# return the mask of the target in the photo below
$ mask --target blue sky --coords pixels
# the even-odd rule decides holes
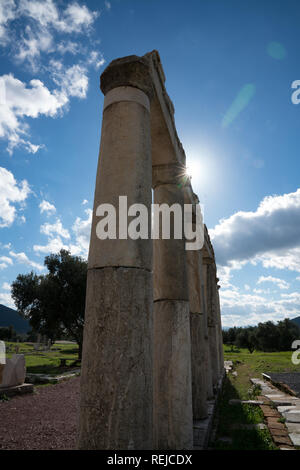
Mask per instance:
[[[87,255],[94,187],[100,135],[103,97],[99,89],[99,75],[111,60],[130,54],[142,55],[154,49],[159,50],[166,77],[166,88],[174,104],[177,130],[186,152],[194,189],[204,207],[204,217],[214,243],[221,285],[222,317],[225,326],[250,324],[300,315],[300,173],[299,152],[300,106],[292,103],[292,81],[300,79],[299,48],[300,4],[296,1],[166,0],[65,1],[61,0],[0,0],[0,302],[11,307],[10,284],[18,274],[33,270],[43,273],[44,256],[63,247],[83,256]]]

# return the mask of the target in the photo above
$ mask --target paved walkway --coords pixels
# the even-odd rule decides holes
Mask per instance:
[[[273,425],[273,430],[277,429],[277,435],[280,435],[280,422],[278,422],[278,416],[285,418],[285,425],[289,438],[294,446],[300,446],[300,399],[283,392],[282,392],[269,383],[259,379],[251,379],[251,382],[260,386],[262,390],[261,395],[265,397],[270,401],[274,408],[269,410],[269,416],[267,416],[268,424]],[[276,431],[274,435],[273,435],[271,426],[270,432],[271,430],[272,437],[276,436]],[[282,442],[283,446],[280,448],[284,449],[285,442]],[[264,410],[264,405],[262,405],[262,409]]]

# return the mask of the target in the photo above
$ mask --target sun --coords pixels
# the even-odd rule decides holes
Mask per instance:
[[[188,177],[192,179],[199,179],[201,172],[200,163],[196,160],[192,160],[192,159],[188,161],[185,172]]]

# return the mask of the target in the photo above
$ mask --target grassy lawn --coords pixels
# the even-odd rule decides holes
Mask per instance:
[[[229,399],[240,399],[242,400],[253,399],[260,393],[258,389],[253,387],[249,378],[262,378],[262,373],[275,372],[289,372],[296,371],[300,372],[300,367],[292,364],[291,360],[292,352],[269,353],[257,352],[250,354],[248,350],[243,349],[231,351],[229,347],[224,347],[224,356],[225,360],[232,360],[234,364],[234,369],[237,373],[237,376],[230,374],[226,377],[222,394],[219,401],[217,413],[218,419],[216,439],[212,446],[215,449],[246,450],[271,450],[276,449],[273,443],[268,430],[252,429],[238,429],[239,425],[264,423],[263,414],[259,407],[251,405],[229,405]]]
[[[6,342],[6,348],[11,345],[14,351],[15,346],[19,345],[19,353],[25,355],[26,368],[28,373],[43,373],[52,375],[60,374],[67,371],[78,358],[78,346],[74,344],[55,343],[49,351],[35,351],[32,343],[14,343]],[[65,368],[60,366],[60,359],[67,359]],[[9,358],[15,353],[13,352],[7,353],[7,358]]]

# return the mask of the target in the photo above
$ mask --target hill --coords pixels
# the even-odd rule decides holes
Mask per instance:
[[[297,317],[293,319],[291,319],[292,322],[298,325],[299,329],[300,327],[300,316]]]
[[[0,305],[0,327],[8,327],[12,325],[15,331],[20,334],[28,332],[31,328],[28,321],[24,319],[20,316],[16,310],[12,309],[1,304]]]

